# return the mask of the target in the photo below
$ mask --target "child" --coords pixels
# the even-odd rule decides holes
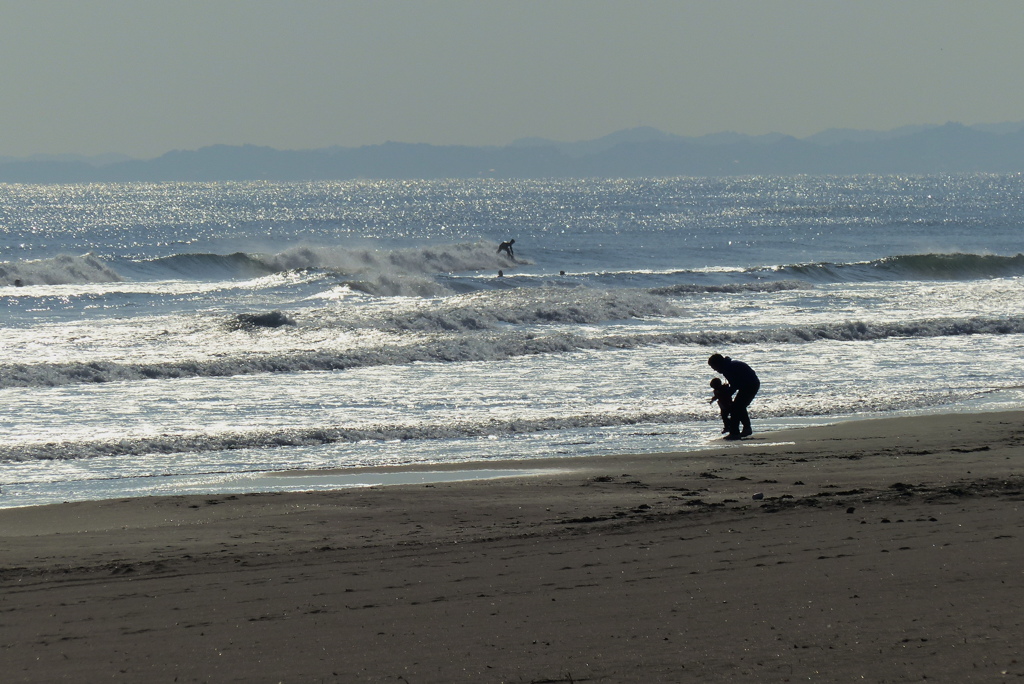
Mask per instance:
[[[719,406],[724,425],[722,433],[728,432],[730,428],[730,414],[732,406],[732,394],[736,391],[731,388],[729,384],[723,384],[720,378],[716,377],[710,381],[710,385],[713,389],[714,394],[708,403],[713,403],[717,401]]]

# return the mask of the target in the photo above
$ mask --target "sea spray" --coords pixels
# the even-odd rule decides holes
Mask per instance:
[[[53,285],[77,283],[105,283],[122,281],[122,277],[103,261],[94,255],[86,254],[81,256],[61,255],[47,259],[0,263],[0,283],[11,285]]]

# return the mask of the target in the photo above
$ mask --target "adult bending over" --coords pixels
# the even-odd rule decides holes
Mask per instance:
[[[716,353],[708,359],[708,365],[717,372],[724,376],[732,389],[736,390],[731,409],[729,431],[725,439],[735,440],[753,434],[747,408],[754,398],[760,387],[759,378],[752,368],[747,364]]]

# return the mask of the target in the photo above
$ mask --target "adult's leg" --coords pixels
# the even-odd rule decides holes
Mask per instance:
[[[751,423],[747,410],[747,408],[753,400],[757,393],[759,386],[748,388],[743,388],[739,389],[733,401],[731,416],[731,426],[730,433],[745,436],[752,433]]]

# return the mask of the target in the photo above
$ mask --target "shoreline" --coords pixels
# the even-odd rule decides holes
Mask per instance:
[[[346,466],[311,470],[258,470],[217,473],[189,473],[61,482],[51,483],[47,492],[33,491],[39,484],[32,482],[17,482],[5,484],[0,492],[0,511],[16,508],[137,498],[179,496],[222,496],[261,493],[308,493],[359,488],[508,477],[505,471],[519,471],[519,475],[578,469],[592,459],[612,459],[622,457],[619,453],[551,457],[489,458],[443,462],[420,462],[397,465]],[[730,444],[718,438],[697,445],[684,447],[674,451],[643,451],[638,454],[647,456],[698,454],[730,446],[761,444],[772,435],[818,427],[826,428],[849,422],[926,417],[936,415],[1001,412],[1024,409],[960,406],[937,410],[875,415],[851,415],[831,417],[827,420],[802,420],[798,422],[763,419],[758,421],[759,432],[751,439]],[[296,486],[296,481],[306,480],[306,486]],[[77,484],[82,488],[77,491],[71,489]]]
[[[5,682],[165,679],[183,681],[547,681],[779,681],[811,677],[824,681],[982,680],[1024,676],[1019,640],[1024,620],[1020,558],[1024,557],[1024,410],[861,420],[759,434],[738,444],[678,453],[581,457],[559,472],[488,479],[297,493],[179,496],[109,500],[1,509],[0,644],[6,654]],[[546,460],[487,462],[487,469],[540,470]]]

